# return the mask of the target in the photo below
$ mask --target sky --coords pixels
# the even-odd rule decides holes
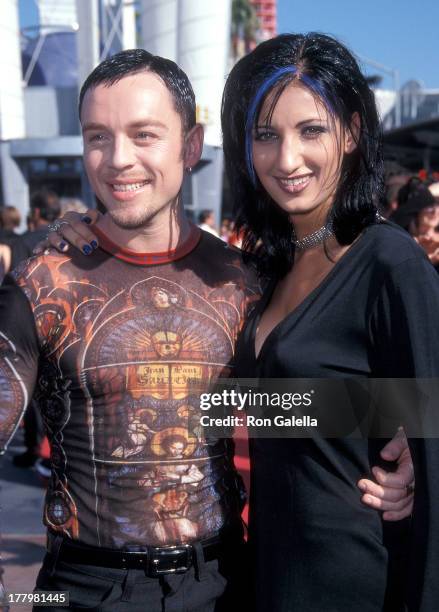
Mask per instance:
[[[278,32],[304,32],[312,30],[332,34],[348,45],[354,53],[382,64],[391,69],[399,71],[401,85],[411,79],[419,80],[428,88],[439,89],[439,0],[307,0],[277,0],[278,24]],[[37,16],[35,0],[19,0],[21,27],[36,24]],[[369,74],[380,74],[383,78],[382,87],[393,88],[392,78],[363,62],[364,71]]]
[[[19,0],[18,6],[19,8],[19,12],[20,28],[32,26],[36,25],[38,22],[38,13],[35,0]]]
[[[305,32],[313,30],[333,35],[346,44],[354,53],[375,61],[399,72],[401,85],[411,79],[420,80],[426,88],[439,89],[439,0],[307,0],[277,0],[278,32]],[[368,74],[378,74],[384,77],[381,86],[392,88],[392,79],[376,69],[363,64],[364,71]]]

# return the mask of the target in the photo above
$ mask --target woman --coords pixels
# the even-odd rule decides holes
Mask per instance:
[[[409,232],[422,247],[425,251],[437,272],[439,269],[439,205],[430,189],[416,177],[414,177],[398,191],[398,209],[391,215],[390,220],[399,225]]]
[[[258,318],[248,321],[240,346],[240,354],[242,375],[251,376],[324,377],[335,375],[373,375],[366,367],[366,333],[360,329],[358,360],[352,352],[343,317],[347,307],[334,300],[337,309],[328,309],[329,331],[341,330],[335,339],[318,331],[318,346],[311,327],[303,329],[311,334],[309,345],[297,339],[278,342],[283,322],[270,334],[270,329],[285,317],[292,319],[306,303],[318,302],[319,294],[325,286],[337,295],[346,280],[346,258],[362,252],[371,259],[369,241],[363,239],[376,229],[376,205],[381,165],[378,143],[373,140],[378,130],[372,96],[349,53],[334,40],[320,35],[296,36],[290,35],[264,43],[234,67],[225,89],[223,123],[226,160],[238,206],[238,231],[245,230],[245,246],[258,254],[262,273],[274,278],[258,312]],[[379,514],[362,505],[355,485],[377,460],[377,451],[369,459],[367,443],[324,440],[273,441],[256,439],[252,444],[253,472],[251,535],[256,556],[257,600],[260,610],[381,610],[384,604],[388,553],[382,543],[382,524]],[[327,79],[333,87],[332,62],[339,53],[339,63],[349,63],[344,72],[357,71],[362,92],[351,92],[351,83],[337,83],[353,101],[347,106],[343,96],[327,96],[317,79],[306,75],[306,62],[326,60]],[[417,261],[420,254],[407,238],[404,245]],[[294,350],[303,363],[302,370],[289,360]],[[72,238],[72,229],[63,225],[59,232]],[[307,47],[313,51],[311,60],[301,55]],[[83,225],[79,235],[92,240]],[[288,355],[279,360],[279,350],[286,349]],[[257,326],[256,347],[258,358],[252,352]],[[321,363],[336,363],[332,370]],[[359,102],[363,94],[367,96],[363,107]],[[392,238],[395,230],[386,227]],[[59,246],[59,238],[51,241]]]
[[[365,377],[388,378],[438,377],[439,370],[439,323],[439,287],[434,269],[413,239],[380,218],[377,207],[382,193],[382,163],[379,122],[373,95],[349,50],[328,36],[313,33],[306,35],[283,35],[261,44],[232,69],[223,96],[222,120],[226,166],[237,209],[237,229],[245,232],[244,250],[258,255],[260,269],[274,279],[243,330],[237,351],[238,372],[242,377],[335,378]],[[360,504],[353,487],[359,473],[368,473],[378,450],[371,441],[315,438],[296,440],[253,439],[251,445],[252,483],[250,532],[255,553],[256,598],[258,610],[294,611],[305,610],[358,611],[403,610],[405,597],[404,525],[398,524],[398,533],[391,543],[378,516]],[[431,552],[421,518],[426,506],[434,507],[433,478],[420,469],[416,487],[421,496],[415,511],[414,533],[423,540],[410,553],[418,574],[410,574],[408,598],[410,609],[434,610],[433,584],[429,583]],[[419,465],[428,458],[437,461],[434,440],[411,444]]]

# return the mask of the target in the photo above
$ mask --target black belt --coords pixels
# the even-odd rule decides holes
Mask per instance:
[[[47,543],[47,549],[50,554],[56,555],[60,561],[120,569],[144,569],[147,576],[156,577],[165,574],[183,573],[189,569],[195,560],[195,550],[192,544],[159,547],[145,546],[130,546],[128,550],[121,550],[98,547],[75,543],[63,538],[58,548],[56,544],[56,537],[49,533]],[[225,552],[225,541],[217,537],[199,541],[206,562],[219,558]],[[235,543],[240,541],[235,539]]]

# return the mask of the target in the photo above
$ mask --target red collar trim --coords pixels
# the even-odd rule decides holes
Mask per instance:
[[[156,265],[169,263],[181,259],[190,253],[198,244],[200,240],[202,232],[197,226],[191,224],[191,230],[189,235],[185,242],[180,245],[175,249],[163,252],[149,253],[140,253],[126,249],[120,247],[109,239],[99,228],[93,226],[93,231],[99,239],[99,245],[101,249],[109,253],[115,257],[126,262],[139,265]]]

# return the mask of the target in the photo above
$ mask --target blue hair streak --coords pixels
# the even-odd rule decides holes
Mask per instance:
[[[286,74],[297,74],[297,66],[286,66],[277,69],[262,83],[251,101],[247,114],[245,126],[245,145],[246,165],[248,173],[254,186],[256,186],[256,177],[253,162],[253,140],[252,133],[257,111],[262,99],[271,88]],[[300,74],[300,80],[323,101],[328,110],[332,113],[331,106],[324,91],[315,80],[304,74]]]

